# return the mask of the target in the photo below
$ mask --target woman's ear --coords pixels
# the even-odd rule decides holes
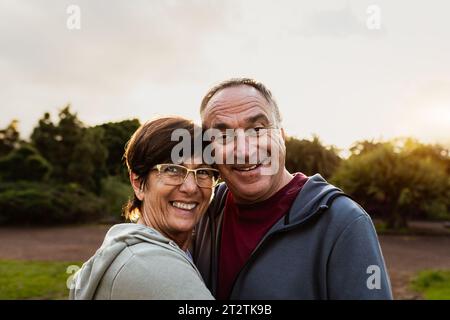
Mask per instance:
[[[143,186],[141,179],[138,176],[138,175],[132,172],[130,172],[129,176],[131,185],[132,185],[134,192],[137,198],[141,201],[142,201],[144,197]]]

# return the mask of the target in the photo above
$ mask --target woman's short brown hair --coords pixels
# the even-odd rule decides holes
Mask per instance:
[[[148,176],[152,168],[156,165],[162,163],[171,163],[171,154],[174,147],[181,142],[172,140],[172,133],[178,129],[184,129],[189,132],[191,139],[191,154],[187,155],[182,155],[183,158],[192,157],[198,150],[194,146],[196,139],[202,139],[202,131],[200,127],[195,125],[193,121],[176,116],[158,118],[147,122],[138,128],[127,143],[125,150],[124,157],[129,173],[133,173],[137,175],[140,181],[142,188],[145,188]],[[134,193],[133,199],[128,202],[124,209],[124,214],[125,218],[133,221],[138,217],[141,212],[142,201],[137,198]],[[202,142],[202,151],[204,147],[203,140]]]

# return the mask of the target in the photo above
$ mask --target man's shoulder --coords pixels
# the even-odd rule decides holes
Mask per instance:
[[[297,216],[297,219],[301,220],[313,218],[314,215],[320,215],[320,219],[314,220],[321,225],[325,224],[329,233],[334,229],[338,232],[358,219],[371,220],[367,213],[354,199],[337,187],[329,183],[320,176],[316,175],[308,178],[311,180],[309,184],[304,186],[308,189],[298,195],[293,207],[292,216]]]
[[[372,221],[368,213],[354,200],[343,193],[336,197],[329,206],[324,215],[328,224],[329,231],[335,230],[336,234],[340,234],[351,226],[357,226],[361,227],[363,226],[372,228]],[[358,221],[358,225],[354,223]]]

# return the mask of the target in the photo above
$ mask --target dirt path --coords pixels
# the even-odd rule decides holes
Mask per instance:
[[[390,276],[393,289],[394,297],[398,299],[418,299],[421,297],[409,290],[408,285],[415,273],[424,269],[450,269],[450,237],[436,236],[391,236],[385,235],[379,237],[382,249]]]
[[[35,260],[85,261],[92,256],[101,244],[106,233],[110,226],[96,225],[90,226],[78,226],[47,228],[0,228],[0,259]]]
[[[101,244],[105,234],[110,226],[94,226],[84,226],[49,228],[0,228],[0,259],[37,260],[85,261],[92,255]],[[384,254],[390,275],[395,298],[400,299],[416,299],[421,297],[408,289],[408,284],[411,278],[417,271],[430,268],[437,269],[450,269],[450,237],[412,236],[395,236],[385,235],[380,237],[381,246]]]

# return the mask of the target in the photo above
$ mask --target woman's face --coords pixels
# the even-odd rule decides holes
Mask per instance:
[[[144,216],[143,219],[146,224],[155,228],[172,239],[185,233],[191,233],[194,227],[205,212],[211,201],[213,188],[200,188],[196,183],[194,174],[190,172],[183,184],[177,186],[169,185],[163,181],[157,170],[152,170],[148,177],[147,183],[142,193],[143,197],[142,211]],[[187,168],[191,169],[202,168],[211,168],[207,165],[189,164],[182,164]]]

